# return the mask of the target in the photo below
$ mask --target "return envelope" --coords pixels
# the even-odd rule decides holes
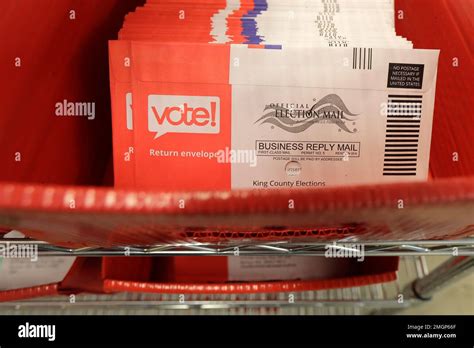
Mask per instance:
[[[354,64],[358,51],[351,48],[328,48],[284,47],[280,49],[258,49],[242,45],[168,44],[132,42],[135,112],[138,116],[135,123],[136,169],[137,185],[144,188],[168,190],[223,190],[259,187],[254,182],[285,182],[292,181],[315,182],[318,186],[329,186],[427,180],[439,50],[372,49],[369,64]],[[224,163],[202,158],[166,158],[149,156],[150,150],[218,152],[226,148],[257,153],[257,166],[241,163]],[[185,123],[179,111],[185,102],[187,109],[200,110],[199,119]],[[156,118],[156,108],[175,110],[167,117]],[[260,150],[259,144],[277,144],[274,150]]]

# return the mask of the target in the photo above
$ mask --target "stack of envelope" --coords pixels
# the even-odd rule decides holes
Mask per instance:
[[[413,43],[395,33],[393,0],[207,0],[198,2],[189,0],[148,0],[147,4],[126,16],[118,40],[109,43],[111,92],[112,98],[115,183],[117,187],[177,191],[252,189],[309,189],[319,187],[427,180],[439,50],[413,50]]]

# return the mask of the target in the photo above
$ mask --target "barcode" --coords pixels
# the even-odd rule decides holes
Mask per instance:
[[[353,48],[353,69],[360,70],[372,70],[373,56],[373,49],[371,48]]]
[[[383,176],[416,176],[417,170],[418,149],[422,106],[422,96],[410,95],[388,95],[386,135]]]

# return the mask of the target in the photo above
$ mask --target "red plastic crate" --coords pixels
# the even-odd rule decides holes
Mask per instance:
[[[210,282],[203,279],[202,281],[185,282],[168,281],[169,274],[165,274],[166,268],[162,267],[166,262],[166,258],[159,258],[143,257],[139,258],[129,257],[106,257],[102,258],[78,258],[62,282],[58,283],[5,291],[0,291],[0,302],[21,300],[32,298],[85,293],[110,293],[127,292],[177,294],[240,294],[311,291],[327,289],[355,287],[387,282],[395,280],[398,267],[398,257],[373,257],[360,264],[355,260],[344,276],[314,280],[275,281],[261,282]]]
[[[95,0],[45,0],[38,7],[35,0],[1,0],[0,40],[3,44],[0,59],[2,116],[0,120],[0,181],[0,224],[6,232],[14,227],[34,238],[65,246],[143,245],[181,241],[256,241],[334,239],[351,236],[374,240],[454,239],[473,234],[474,226],[474,149],[472,145],[474,116],[470,107],[474,94],[473,25],[469,14],[474,12],[474,3],[470,0],[397,0],[397,10],[403,11],[403,19],[396,19],[397,31],[414,42],[416,48],[441,48],[430,164],[432,181],[424,183],[381,185],[298,191],[252,191],[201,193],[172,193],[121,191],[105,188],[55,185],[102,185],[111,183],[111,134],[106,41],[115,38],[125,14],[144,1],[101,0],[99,7]],[[186,284],[153,281],[138,272],[144,269],[133,262],[152,262],[147,259],[127,259],[128,269],[112,264],[105,273],[101,258],[79,258],[63,282],[0,293],[0,301],[66,293],[136,291],[171,293],[235,293],[314,290],[322,288],[363,285],[395,279],[396,266],[372,275],[321,282],[280,282],[229,284]],[[63,99],[97,101],[97,120],[90,122],[80,119],[53,119],[54,103]],[[21,57],[23,69],[17,69],[14,64],[16,57]],[[71,8],[77,12],[73,22],[68,17]],[[184,198],[187,209],[180,209],[179,204]],[[453,67],[453,58],[459,59],[459,67]],[[289,200],[295,201],[294,210],[288,207]],[[20,163],[14,160],[17,153],[22,154]],[[453,161],[453,153],[458,153],[459,161]]]
[[[125,14],[141,2],[102,1],[98,8],[93,0],[83,2],[56,0],[47,0],[48,6],[34,6],[34,0],[4,0],[1,5],[3,17],[0,23],[0,40],[3,44],[0,67],[3,78],[0,96],[3,116],[0,121],[0,137],[3,141],[0,151],[0,179],[11,183],[0,184],[0,227],[19,229],[32,237],[60,245],[75,246],[143,245],[179,241],[275,240],[279,239],[304,241],[316,238],[331,239],[349,236],[377,240],[451,239],[472,234],[474,222],[472,215],[474,199],[473,113],[470,108],[474,90],[472,79],[474,75],[472,23],[466,13],[472,13],[472,0],[397,0],[397,10],[403,11],[403,19],[396,19],[397,31],[415,42],[415,48],[441,48],[430,167],[433,181],[425,183],[318,189],[297,192],[281,191],[194,193],[167,193],[114,191],[110,189],[69,186],[49,186],[50,184],[99,185],[110,172],[111,146],[106,40],[114,38]],[[61,99],[78,100],[95,100],[97,104],[97,120],[53,118],[54,103]],[[14,57],[22,57],[22,70],[14,66]],[[70,9],[76,10],[77,17],[73,22],[68,18]],[[21,162],[13,161],[17,152],[21,152]],[[184,198],[186,209],[179,209],[178,204]],[[295,209],[288,208],[289,200],[294,200]],[[453,58],[459,59],[459,66],[453,66]],[[26,90],[32,91],[25,102]],[[17,184],[30,181],[36,185]],[[460,158],[453,162],[454,152]]]

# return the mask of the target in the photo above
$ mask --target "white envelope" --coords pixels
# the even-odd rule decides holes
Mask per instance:
[[[428,175],[433,112],[439,51],[433,50],[322,48],[292,48],[258,50],[236,45],[231,47],[231,62],[239,62],[230,66],[230,82],[232,86],[232,149],[239,151],[255,151],[258,159],[256,167],[240,164],[232,165],[232,188],[267,188],[274,187],[297,188],[426,180]]]

